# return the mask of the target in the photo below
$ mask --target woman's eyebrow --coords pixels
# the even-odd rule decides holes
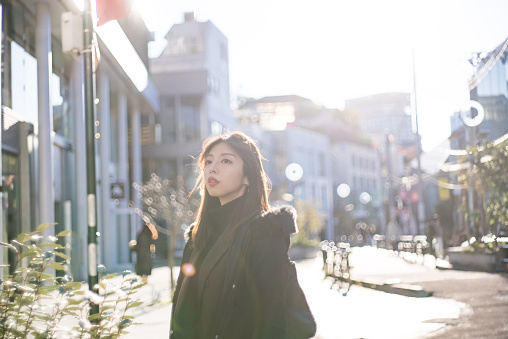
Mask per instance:
[[[235,157],[237,157],[235,154],[231,153],[222,153],[221,156],[226,156],[227,155]]]
[[[231,156],[236,158],[238,156],[232,153],[222,153],[218,156]],[[213,157],[214,157],[214,155],[210,153],[204,158]]]

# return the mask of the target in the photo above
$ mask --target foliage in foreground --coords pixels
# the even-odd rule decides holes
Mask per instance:
[[[142,304],[142,302],[133,299],[133,294],[145,284],[138,283],[136,276],[127,271],[119,276],[115,273],[102,276],[106,268],[100,264],[97,269],[99,274],[99,283],[94,292],[87,290],[81,282],[76,282],[67,276],[55,276],[55,270],[66,271],[71,258],[64,251],[69,249],[57,243],[58,238],[68,235],[71,231],[63,231],[55,237],[49,236],[50,242],[40,243],[43,238],[41,233],[53,224],[41,224],[35,232],[21,234],[9,244],[1,242],[0,244],[9,248],[16,258],[12,274],[6,275],[0,283],[0,338],[25,338],[31,336],[37,339],[62,337],[69,338],[122,338],[129,326],[134,324],[134,318],[126,312]],[[94,305],[98,306],[98,312],[91,311]]]

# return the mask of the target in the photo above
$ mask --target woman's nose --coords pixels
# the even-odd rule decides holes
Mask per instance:
[[[211,163],[209,166],[208,171],[209,169],[209,173],[216,173],[216,168],[215,163]]]

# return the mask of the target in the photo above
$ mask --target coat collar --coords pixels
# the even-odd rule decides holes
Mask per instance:
[[[298,232],[296,224],[296,212],[294,208],[290,206],[280,206],[282,207],[273,208],[269,211],[261,214],[253,219],[250,226],[252,232],[259,232],[268,236],[272,234],[281,232],[287,235]],[[227,241],[225,237],[220,236],[214,245],[207,254],[200,266],[200,271],[198,277],[198,300],[201,300],[205,284],[210,274],[218,263],[228,252],[231,244]],[[194,249],[190,256],[189,262],[194,265],[201,252]],[[181,293],[184,294],[187,288],[185,278],[182,287]],[[189,237],[188,241],[192,241]]]

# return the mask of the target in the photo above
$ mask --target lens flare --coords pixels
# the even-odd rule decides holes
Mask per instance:
[[[189,263],[185,263],[187,264],[182,265],[182,273],[186,276],[190,277],[194,275],[195,275],[196,271],[195,267],[191,264]]]

